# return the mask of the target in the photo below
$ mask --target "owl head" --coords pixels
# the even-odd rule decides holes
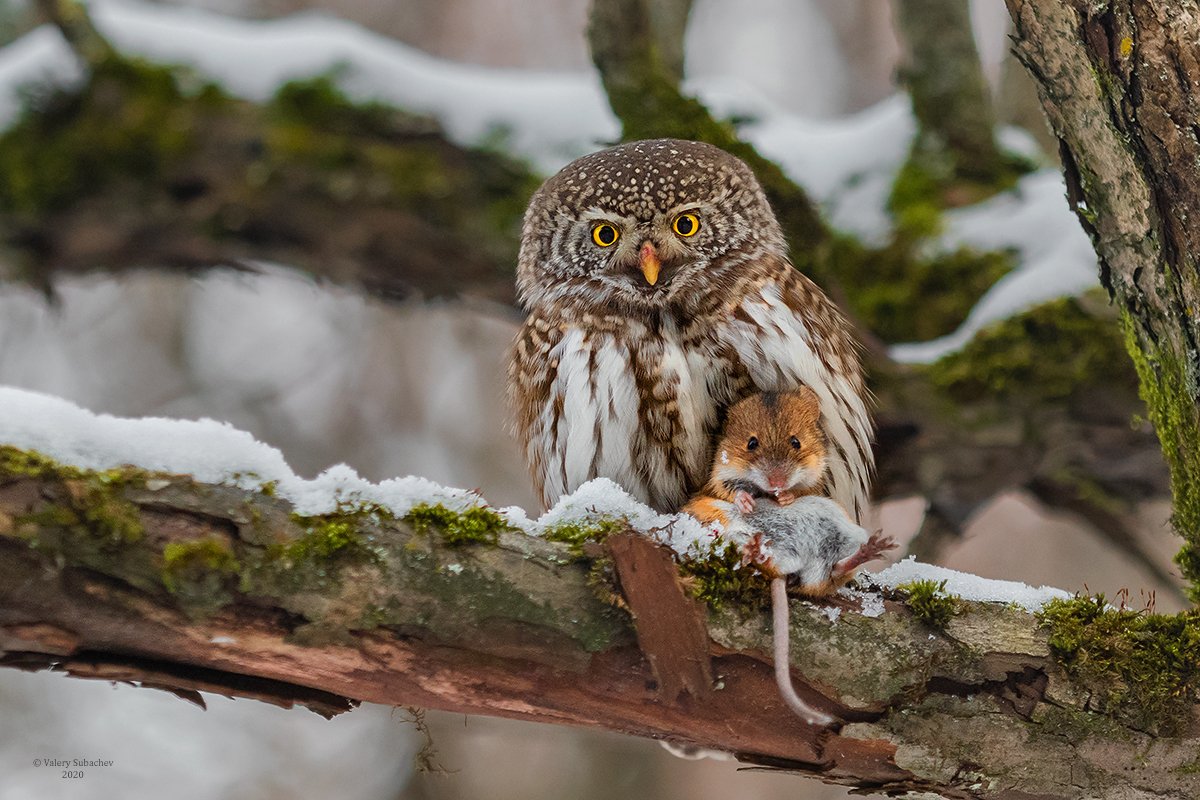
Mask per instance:
[[[698,296],[714,296],[736,285],[739,272],[749,263],[769,253],[785,256],[786,248],[782,233],[757,180],[745,162],[709,144],[672,139],[635,141],[579,158],[546,181],[531,199],[524,221],[517,276],[518,291],[523,305],[532,308],[569,299],[623,313],[650,311],[693,303]]]

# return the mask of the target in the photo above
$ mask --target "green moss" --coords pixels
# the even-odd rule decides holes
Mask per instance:
[[[628,529],[628,522],[622,519],[612,518],[601,518],[599,519],[567,522],[552,526],[542,532],[542,537],[549,540],[568,544],[571,554],[578,558],[584,555],[585,544],[602,542],[610,535]]]
[[[245,594],[278,597],[290,595],[319,595],[336,596],[342,590],[342,575],[347,568],[365,568],[383,570],[385,562],[382,546],[374,541],[374,530],[381,513],[377,508],[347,509],[332,514],[317,516],[291,515],[291,521],[303,532],[298,536],[245,551],[238,587]],[[313,618],[320,615],[306,609],[305,614]]]
[[[892,214],[896,229],[911,238],[928,238],[940,234],[942,226],[941,215],[945,204],[940,195],[944,179],[940,180],[922,159],[909,158],[897,174],[888,201],[888,210]]]
[[[1095,709],[1129,722],[1133,727],[1159,735],[1176,735],[1188,724],[1200,687],[1200,609],[1170,615],[1109,608],[1101,596],[1052,601],[1037,615],[1049,632],[1049,644],[1055,657],[1092,692]]]
[[[364,102],[351,100],[337,84],[339,74],[334,72],[288,82],[279,87],[268,106],[276,120],[300,123],[309,126],[317,126],[325,131],[347,134],[390,135],[400,126],[409,127],[418,122],[433,130],[437,128],[436,123],[378,102]]]
[[[731,602],[754,608],[764,607],[770,603],[770,580],[754,566],[744,562],[742,549],[730,542],[713,543],[707,550],[694,549],[680,562],[680,568],[693,595],[715,609],[719,609],[725,604]]]
[[[72,529],[79,535],[87,535],[102,543],[117,545],[137,543],[144,536],[144,529],[136,506],[124,498],[123,488],[144,485],[145,472],[129,467],[95,471],[84,470],[61,464],[39,453],[5,445],[0,447],[0,475],[60,481],[64,491],[60,502],[49,505],[40,511],[18,518],[18,522]]]
[[[1045,703],[1039,704],[1035,711],[1034,721],[1039,725],[1034,734],[1064,738],[1077,744],[1093,737],[1110,742],[1132,741],[1134,734],[1131,730],[1111,717],[1101,713]]]
[[[942,227],[941,216],[944,209],[974,204],[1015,186],[1020,177],[1036,169],[1038,164],[1022,156],[1008,152],[1001,153],[999,161],[991,170],[977,171],[972,164],[956,163],[954,154],[945,148],[921,146],[918,142],[898,172],[888,199],[888,209],[894,219],[897,237],[912,240],[931,238],[939,234]]]
[[[241,566],[226,540],[211,538],[203,539],[168,543],[163,550],[163,582],[168,590],[174,592],[178,587],[183,576],[196,569],[229,574],[236,573]]]
[[[963,348],[942,358],[928,368],[933,384],[961,403],[985,398],[1006,399],[1025,397],[1034,400],[1065,399],[1082,386],[1101,385],[1107,387],[1132,386],[1134,380],[1115,319],[1107,319],[1104,313],[1086,308],[1084,299],[1060,298],[983,329]]]
[[[190,80],[186,72],[130,58],[111,58],[95,66],[83,88],[56,89],[34,96],[18,121],[0,136],[0,210],[35,217],[64,207],[121,179],[148,184],[196,146],[195,130],[213,105],[228,100],[215,85]]]
[[[847,301],[856,318],[886,342],[925,341],[950,333],[963,323],[980,297],[1015,266],[1015,254],[999,251],[981,252],[966,247],[925,256],[909,239],[897,238],[880,250],[868,250],[852,239],[837,237],[832,260],[846,293]]]
[[[338,556],[351,555],[369,555],[370,551],[365,548],[357,530],[357,521],[339,516],[311,517],[292,515],[293,521],[305,528],[306,532],[302,537],[286,545],[281,554],[286,558],[293,561],[304,561],[316,559],[328,560]]]
[[[896,588],[906,594],[905,603],[917,618],[935,629],[944,630],[952,618],[960,612],[961,604],[959,599],[945,592],[946,580],[936,581],[928,579],[923,579],[900,585]]]
[[[1170,470],[1173,505],[1172,525],[1184,539],[1184,544],[1175,559],[1184,577],[1190,581],[1189,596],[1193,602],[1200,603],[1200,448],[1200,419],[1197,414],[1196,369],[1166,345],[1149,344],[1137,335],[1135,324],[1126,312],[1121,318],[1125,336],[1124,343],[1138,376],[1139,394],[1146,406],[1149,418],[1154,427]]]
[[[163,550],[162,582],[166,589],[176,597],[182,607],[197,617],[215,612],[232,600],[241,565],[226,539],[210,538],[168,543]]]
[[[1195,775],[1200,774],[1200,756],[1197,757],[1175,768],[1173,771],[1179,774],[1186,775]]]
[[[98,475],[78,483],[80,488],[73,491],[75,509],[82,517],[87,528],[102,538],[115,544],[132,544],[141,540],[144,535],[144,528],[136,506],[122,497],[117,485],[106,482]]]
[[[8,445],[0,445],[0,473],[6,476],[39,478],[54,477],[62,474],[63,466],[35,451],[22,450]],[[72,473],[72,477],[79,477],[78,471]]]
[[[515,530],[506,520],[492,509],[483,507],[473,507],[461,512],[452,511],[441,505],[421,504],[414,507],[403,519],[421,533],[437,528],[446,543],[452,546],[474,543],[496,543],[500,533]]]

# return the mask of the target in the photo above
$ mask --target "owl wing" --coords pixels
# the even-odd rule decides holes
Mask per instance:
[[[828,494],[856,520],[861,521],[867,507],[874,464],[871,446],[873,428],[869,411],[870,398],[864,382],[856,345],[849,324],[819,287],[782,260],[773,271],[736,305],[720,337],[735,351],[751,385],[740,391],[741,395],[765,391],[789,391],[806,384],[819,396],[823,426],[829,443],[828,468]]]
[[[558,328],[536,314],[531,314],[513,342],[509,358],[508,392],[515,432],[525,452],[537,494],[542,500],[544,506],[549,504],[548,498],[563,493],[564,486],[548,486],[547,452],[553,450],[554,446],[540,446],[543,439],[556,437],[558,427],[555,421],[561,414],[561,394],[556,403],[552,390],[555,373],[551,363],[551,354],[561,335]],[[548,479],[551,484],[565,483],[565,476],[558,476],[559,470]]]

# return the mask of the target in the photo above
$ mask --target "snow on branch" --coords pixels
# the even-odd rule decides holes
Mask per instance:
[[[1153,736],[1099,705],[1090,689],[1052,657],[1047,634],[1030,610],[1060,593],[979,579],[906,561],[824,605],[792,603],[793,677],[802,695],[840,720],[829,730],[806,726],[779,701],[772,677],[768,620],[762,603],[710,549],[708,565],[681,581],[677,570],[709,533],[688,518],[657,515],[605,481],[590,484],[535,522],[516,509],[491,509],[479,495],[410,477],[372,484],[341,465],[310,481],[295,476],[277,451],[226,425],[210,421],[132,420],[92,414],[59,399],[0,388],[0,664],[163,687],[197,703],[210,691],[336,714],[363,701],[601,727],[731,752],[744,762],[783,768],[864,789],[937,792],[949,797],[1116,797],[1133,783],[1150,796],[1177,796],[1195,781],[1186,767],[1197,748],[1190,732]],[[706,580],[712,599],[707,608],[685,593]],[[943,581],[939,594],[911,587]],[[948,613],[935,618],[916,596]]]

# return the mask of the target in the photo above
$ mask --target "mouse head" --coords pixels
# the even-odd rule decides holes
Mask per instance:
[[[732,491],[741,489],[757,497],[778,497],[781,493],[810,494],[820,490],[825,477],[827,448],[826,439],[821,423],[819,399],[811,388],[802,387],[793,392],[756,394],[743,399],[729,408],[723,435],[719,441],[714,464],[713,477]]]

